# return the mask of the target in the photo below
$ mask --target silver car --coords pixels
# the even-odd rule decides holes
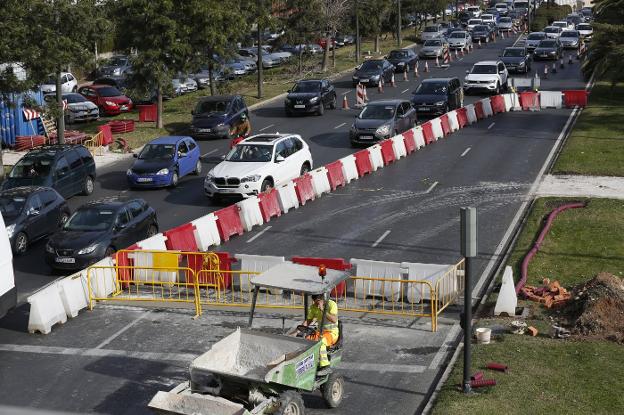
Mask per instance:
[[[557,26],[549,26],[545,28],[544,28],[543,32],[545,33],[548,38],[555,39],[560,37],[561,33],[563,30],[561,27]]]
[[[425,41],[422,47],[419,52],[419,58],[439,58],[443,57],[444,53],[448,48],[448,43],[443,39],[434,39]]]
[[[580,42],[580,35],[579,31],[575,30],[564,30],[559,38],[561,44],[564,49],[578,49]]]
[[[501,31],[511,31],[513,27],[513,22],[511,17],[501,17],[497,24],[497,28]]]
[[[526,42],[525,40],[525,45],[528,51],[532,53],[542,40],[546,38],[546,34],[543,32],[531,32],[527,37]]]
[[[68,94],[63,94],[62,99],[67,102],[67,109],[65,112],[65,120],[69,125],[79,121],[90,121],[99,119],[99,110],[96,104],[88,100],[80,94],[76,93],[70,93]]]
[[[591,25],[586,23],[581,23],[577,25],[577,29],[582,39],[586,40],[590,40],[592,38],[593,34],[593,29]]]
[[[445,31],[445,27],[444,29],[441,25],[430,25],[432,26],[427,26],[421,34],[421,39],[424,43],[428,40],[435,39],[442,37]]]
[[[449,47],[453,49],[467,49],[472,42],[471,36],[468,32],[464,31],[453,31],[447,39]]]

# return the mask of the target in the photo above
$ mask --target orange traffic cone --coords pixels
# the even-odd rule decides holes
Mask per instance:
[[[379,93],[383,93],[383,82],[381,77],[378,83],[378,91]]]
[[[504,33],[506,32],[502,31],[501,30],[500,36],[501,34],[501,40],[504,40],[505,38]]]
[[[573,61],[572,54],[569,55],[568,63],[569,65],[573,64]]]
[[[557,67],[555,62],[553,62],[552,65],[552,72],[553,74],[557,73]]]
[[[478,42],[478,48],[481,48],[481,39],[479,39]]]
[[[455,59],[458,60],[459,56],[458,58],[458,51],[456,48],[454,51],[455,55]]]
[[[343,97],[342,109],[345,110],[349,110],[350,108],[348,102],[347,96],[345,94]]]
[[[367,93],[367,89],[365,85],[363,85],[363,89],[364,99],[365,101],[369,101],[369,99]]]
[[[424,72],[427,73],[429,72],[428,62],[425,62],[425,67]]]
[[[463,58],[465,56],[464,49],[464,48],[463,46],[460,50],[460,54]]]
[[[395,79],[394,74],[395,73],[392,73],[391,80],[391,85],[392,87],[396,87]]]
[[[564,68],[565,64],[564,66],[564,61],[563,56],[560,61],[560,68]]]
[[[408,81],[408,67],[407,65],[403,73],[403,79],[404,81]]]
[[[419,62],[416,62],[415,66],[414,67],[414,74],[415,78],[418,78],[419,76]]]
[[[548,79],[548,66],[546,63],[544,66],[544,79]]]
[[[440,65],[439,60],[437,55],[436,57],[436,67],[438,67],[439,69]]]

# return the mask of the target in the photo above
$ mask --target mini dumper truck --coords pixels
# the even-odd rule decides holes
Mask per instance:
[[[343,333],[339,320],[340,335],[336,344],[327,348],[331,369],[324,375],[317,374],[321,342],[305,339],[310,328],[297,326],[297,336],[270,334],[251,329],[259,291],[265,289],[289,291],[293,295],[303,295],[305,315],[311,296],[321,294],[327,297],[334,287],[350,277],[346,272],[289,263],[283,263],[251,278],[254,289],[249,320],[249,328],[237,330],[213,345],[210,350],[196,358],[190,365],[190,380],[182,383],[169,392],[159,391],[148,404],[158,414],[216,415],[284,414],[297,415],[305,414],[301,392],[313,392],[320,389],[322,396],[331,409],[341,404],[344,388],[344,379],[336,372],[334,366],[341,361]],[[322,333],[325,322],[325,312],[318,326]]]

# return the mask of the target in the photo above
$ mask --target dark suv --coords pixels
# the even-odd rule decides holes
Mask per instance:
[[[7,178],[2,184],[2,190],[23,186],[40,186],[51,187],[66,199],[80,193],[90,195],[94,189],[94,182],[96,175],[96,167],[93,157],[87,148],[81,145],[65,145],[46,146],[31,150],[18,161],[9,173]]]
[[[463,92],[459,78],[432,78],[424,80],[414,92],[411,101],[416,110],[419,115],[423,114],[440,115],[457,108],[463,106]]]
[[[201,98],[192,112],[191,135],[195,138],[234,138],[235,132],[238,131],[245,122],[245,118],[248,117],[248,109],[243,99],[240,95],[230,95],[228,96],[214,96]]]
[[[324,112],[325,108],[335,109],[337,105],[336,91],[333,85],[329,80],[306,80],[298,81],[288,92],[285,102],[285,112],[288,117],[296,113],[315,113],[321,116]]]
[[[408,71],[414,68],[417,64],[419,59],[417,54],[411,49],[406,48],[402,49],[393,50],[389,53],[387,59],[395,68],[395,72],[403,72]]]

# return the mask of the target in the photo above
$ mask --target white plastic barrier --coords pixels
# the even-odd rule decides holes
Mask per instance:
[[[486,118],[488,117],[492,117],[493,116],[493,112],[490,99],[489,98],[485,98],[481,100],[482,104],[483,111]]]
[[[507,94],[502,94],[504,98],[506,110],[507,112],[512,111],[520,111],[521,107],[518,96],[516,93],[505,93]]]
[[[342,169],[343,173],[346,183],[350,183],[352,180],[356,180],[359,177],[355,160],[355,158],[352,154],[348,156],[341,159],[340,160],[342,164]]]
[[[505,312],[509,316],[516,316],[517,298],[513,276],[513,271],[510,266],[506,266],[503,275],[501,288],[496,303],[494,311],[494,315],[498,316]]]
[[[417,149],[419,149],[425,146],[425,141],[423,132],[421,127],[419,126],[418,126],[413,129],[414,133],[414,137],[416,144]]]
[[[369,146],[368,150],[371,162],[373,172],[380,168],[383,168],[384,166],[383,158],[381,150],[381,146],[378,144],[375,145],[370,147]]]
[[[256,272],[263,272],[275,266],[285,262],[285,257],[271,256],[252,255],[244,254],[236,254],[235,256],[241,263],[240,267],[241,271]],[[252,286],[248,280],[256,274],[241,273],[238,287],[243,292],[249,292],[252,290]],[[279,294],[283,290],[277,290],[273,289],[269,291],[274,294]]]
[[[116,271],[112,268],[114,265],[113,258],[107,257],[92,265],[92,267],[108,267],[106,268],[96,268],[88,269],[92,295],[98,298],[106,298],[114,292],[116,288]]]
[[[477,118],[474,106],[473,104],[465,105],[468,124],[472,124],[476,122],[477,122]]]
[[[407,151],[405,145],[404,139],[402,135],[398,135],[391,138],[393,145],[393,149],[395,156],[396,160],[406,156],[407,155]]]
[[[436,289],[436,283],[445,273],[454,269],[455,267],[448,265],[402,262],[401,265],[407,272],[407,280],[415,280],[428,281],[431,285],[431,290],[426,284],[408,284],[407,289],[407,297],[409,302],[413,303],[417,303],[423,300],[430,300],[432,292]],[[450,291],[448,284],[441,284],[449,291]],[[454,286],[456,291],[457,287],[456,282]]]
[[[73,318],[78,315],[79,311],[87,307],[88,303],[88,291],[86,288],[86,269],[77,273],[64,278],[58,281],[58,285],[61,298],[67,317]]]
[[[208,251],[211,246],[221,244],[221,239],[216,222],[217,218],[213,213],[201,217],[192,221],[191,224],[195,227],[194,232],[195,240],[200,251]]]
[[[30,305],[28,328],[29,333],[34,333],[38,331],[44,334],[50,333],[52,326],[58,323],[62,324],[67,321],[67,317],[60,294],[58,283],[55,281],[39,290],[27,298],[27,301]]]
[[[563,105],[563,93],[560,91],[539,91],[540,99],[540,104],[541,108],[550,108],[561,109]]]
[[[458,131],[459,129],[460,128],[456,110],[454,110],[447,113],[450,128],[452,132]]]
[[[177,281],[177,271],[157,271],[150,269],[161,265],[156,263],[154,256],[162,254],[154,253],[131,252],[127,255],[134,260],[134,267],[146,267],[148,269],[134,269],[134,278],[138,281],[150,281],[173,282]],[[165,242],[166,238],[161,232],[149,238],[136,243],[140,250],[146,250],[167,251]]]
[[[356,266],[355,276],[360,277],[382,278],[389,279],[402,280],[402,272],[401,263],[377,261],[361,259],[351,259],[350,263]],[[388,300],[392,300],[396,301],[402,296],[401,287],[401,282],[390,282],[359,280],[356,279],[354,283],[359,284],[354,287],[355,295],[383,296]]]
[[[313,187],[316,197],[320,197],[322,194],[331,192],[331,188],[327,174],[327,170],[324,166],[313,170],[309,172],[310,176],[311,174]]]
[[[239,215],[244,229],[248,232],[252,230],[253,226],[260,225],[264,223],[263,217],[261,212],[258,198],[255,196],[253,196],[236,203],[239,208]]]
[[[431,122],[433,134],[436,140],[438,140],[444,138],[444,134],[440,119],[441,118],[437,117],[429,121]]]
[[[295,208],[295,209],[299,207],[299,202],[296,194],[294,182],[290,181],[289,182],[277,188],[280,207],[283,213],[287,213],[291,208]]]

